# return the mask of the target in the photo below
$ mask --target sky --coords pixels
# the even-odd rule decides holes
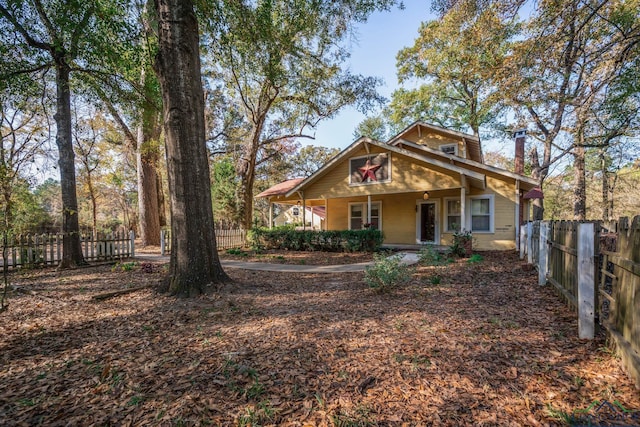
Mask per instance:
[[[394,90],[400,87],[397,82],[396,67],[396,55],[401,49],[412,45],[417,37],[421,22],[435,18],[430,9],[430,1],[424,0],[404,0],[405,9],[401,10],[395,7],[390,12],[377,12],[372,15],[367,22],[356,27],[356,40],[352,40],[352,53],[349,66],[351,72],[368,76],[382,77],[384,84],[377,89],[380,94],[389,99]],[[344,149],[355,140],[353,134],[356,127],[366,116],[351,108],[345,108],[340,114],[333,119],[322,122],[317,127],[314,140],[300,141],[306,144]]]

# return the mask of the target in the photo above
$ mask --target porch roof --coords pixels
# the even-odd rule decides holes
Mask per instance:
[[[295,187],[305,179],[303,178],[294,178],[279,183],[267,189],[255,196],[257,198],[261,198],[280,195],[284,195],[288,193],[291,189]]]

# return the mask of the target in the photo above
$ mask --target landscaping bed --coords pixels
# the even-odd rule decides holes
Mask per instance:
[[[373,253],[369,252],[345,252],[299,251],[265,250],[257,252],[249,249],[233,249],[220,252],[220,258],[240,261],[285,264],[310,265],[327,265],[350,264],[373,261]]]
[[[50,270],[22,272],[12,278],[18,290],[11,293],[9,310],[0,315],[0,425],[328,425],[347,426],[382,425],[559,425],[573,417],[625,415],[628,425],[636,422],[629,411],[640,409],[640,396],[599,334],[595,341],[578,340],[576,319],[549,287],[538,287],[536,272],[528,271],[512,252],[490,252],[471,263],[463,259],[441,266],[417,268],[409,284],[389,294],[375,294],[363,283],[363,273],[331,274],[287,274],[227,269],[234,282],[211,296],[178,300],[149,288],[97,302],[91,297],[105,292],[159,283],[165,278],[165,267],[155,264],[104,266],[60,272]]]

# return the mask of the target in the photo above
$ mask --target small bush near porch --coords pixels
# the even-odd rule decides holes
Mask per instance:
[[[272,229],[260,228],[251,229],[250,240],[253,249],[277,249],[340,252],[371,252],[379,250],[383,240],[383,232],[374,229],[354,230],[330,230],[324,231],[296,230],[286,226]]]

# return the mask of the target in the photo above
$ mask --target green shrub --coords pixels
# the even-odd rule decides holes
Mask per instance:
[[[483,257],[479,254],[473,254],[467,261],[467,263],[472,264],[474,264],[479,263],[483,261]]]
[[[453,233],[453,242],[449,249],[449,254],[453,256],[457,256],[463,258],[471,256],[472,250],[472,246],[473,239],[471,231],[465,230],[460,230]]]
[[[229,255],[235,255],[244,256],[248,256],[248,254],[241,249],[237,248],[229,248],[231,249],[227,249],[226,252]]]
[[[381,246],[383,239],[382,231],[369,229],[361,230],[324,231],[302,230],[296,230],[289,227],[279,227],[274,229],[256,228],[252,229],[249,234],[249,240],[252,248],[265,249],[303,250],[312,251],[328,251],[332,252],[345,251],[353,252],[366,251],[377,251]]]
[[[401,255],[396,255],[388,257],[379,254],[374,257],[374,264],[366,268],[364,280],[375,292],[382,293],[388,292],[406,283],[410,280],[412,272],[408,265],[401,263]]]
[[[419,264],[429,266],[434,266],[443,265],[446,261],[442,254],[437,251],[434,247],[430,245],[426,245],[421,248],[419,254]]]

